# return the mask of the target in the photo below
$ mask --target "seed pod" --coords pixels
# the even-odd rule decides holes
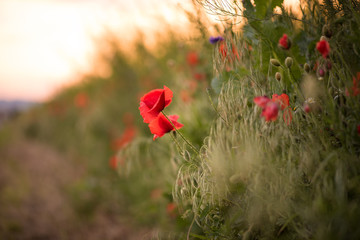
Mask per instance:
[[[305,62],[304,67],[305,72],[309,73],[310,71],[310,66],[307,62],[306,64]]]
[[[280,62],[276,59],[270,59],[270,63],[275,66],[278,67],[281,65]]]
[[[275,76],[276,80],[280,81],[282,77],[280,72],[276,72]]]
[[[320,41],[327,41],[328,43],[328,39],[324,36],[321,36],[320,39]]]
[[[291,67],[293,63],[293,59],[291,57],[287,57],[285,60],[285,63],[286,67],[291,68]]]
[[[324,25],[322,29],[322,34],[328,38],[331,38],[332,34],[332,31],[329,25]]]

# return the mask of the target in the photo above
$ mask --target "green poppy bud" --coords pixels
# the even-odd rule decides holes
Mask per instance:
[[[291,57],[287,57],[285,60],[285,66],[289,68],[291,68],[291,67],[293,63],[293,59]]]
[[[276,59],[270,59],[270,63],[275,66],[278,67],[281,65],[280,62]]]
[[[310,66],[307,62],[306,64],[305,62],[304,67],[305,72],[309,73],[310,71]]]
[[[275,76],[276,80],[280,81],[282,77],[280,72],[276,72]]]

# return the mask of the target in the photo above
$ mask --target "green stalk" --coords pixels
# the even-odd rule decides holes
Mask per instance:
[[[163,114],[166,118],[171,124],[176,132],[177,133],[179,134],[182,139],[186,142],[195,153],[199,155],[200,154],[198,150],[182,135],[180,131],[178,131],[173,123],[164,112],[163,110],[162,112]]]

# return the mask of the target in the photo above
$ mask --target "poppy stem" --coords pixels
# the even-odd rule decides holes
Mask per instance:
[[[173,123],[164,112],[163,110],[162,112],[163,114],[166,118],[171,124],[176,132],[177,133],[178,133],[183,140],[188,144],[193,151],[199,155],[199,151],[184,137],[180,131],[178,131]]]

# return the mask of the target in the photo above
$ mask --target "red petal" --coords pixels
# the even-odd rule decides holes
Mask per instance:
[[[165,97],[165,107],[169,105],[171,102],[173,97],[173,93],[169,88],[164,85]]]
[[[254,100],[255,104],[256,104],[262,108],[265,108],[267,104],[270,100],[268,97],[264,96],[259,96],[261,97],[255,97]]]
[[[163,114],[159,114],[155,119],[150,122],[149,127],[152,134],[154,134],[154,140],[159,137],[161,137],[166,133],[170,132],[170,131],[174,130],[174,127],[172,125],[166,118]],[[176,128],[176,129],[180,129],[183,125],[183,124],[177,122],[178,116],[176,115],[173,115],[169,116],[169,118],[172,122]]]

